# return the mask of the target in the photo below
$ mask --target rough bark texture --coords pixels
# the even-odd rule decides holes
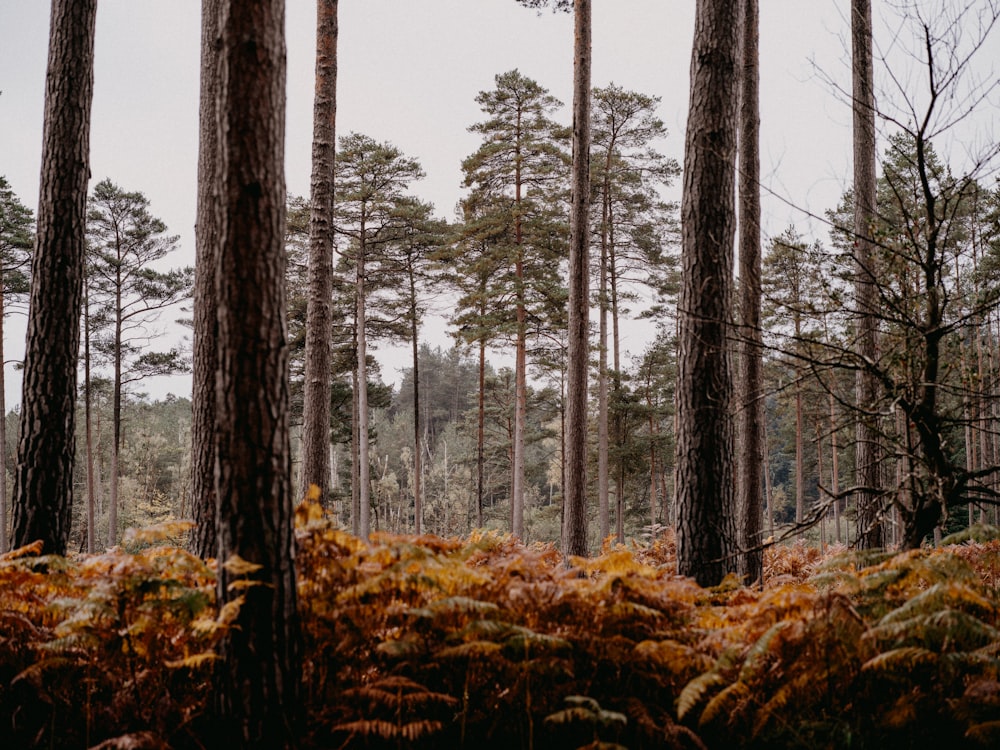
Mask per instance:
[[[856,306],[859,315],[858,332],[858,354],[864,361],[875,362],[877,354],[876,331],[876,291],[873,265],[872,236],[876,204],[876,144],[875,140],[872,44],[872,15],[871,0],[852,0],[853,136],[854,154],[854,223],[856,279],[855,284]],[[874,374],[861,369],[857,372],[856,389],[858,416],[855,445],[857,497],[858,547],[871,549],[885,546],[884,533],[879,520],[879,489],[878,432],[868,413],[874,408],[877,397],[877,383]]]
[[[739,143],[740,188],[739,285],[742,330],[740,336],[740,413],[738,479],[738,518],[741,553],[738,559],[737,571],[747,583],[763,580],[762,525],[763,501],[762,493],[763,469],[762,434],[763,430],[761,310],[760,174],[759,159],[759,23],[758,0],[745,0]]]
[[[308,269],[309,273],[305,349],[305,370],[301,495],[313,484],[319,488],[321,498],[325,501],[330,480],[329,452],[330,430],[332,306],[333,244],[333,210],[337,68],[338,0],[318,0],[311,189],[311,203]]]
[[[575,4],[572,196],[571,201],[571,229],[569,267],[568,347],[565,506],[566,519],[565,524],[564,552],[568,555],[587,555],[587,408],[589,357],[589,282],[590,133],[591,0],[576,0]]]
[[[203,558],[215,557],[218,553],[216,526],[217,504],[215,481],[216,445],[214,436],[216,415],[216,382],[218,330],[215,286],[219,236],[218,218],[219,160],[219,138],[217,116],[219,89],[219,28],[221,0],[202,0],[200,108],[199,123],[198,201],[196,231],[196,246],[192,396],[192,511],[195,524],[191,538],[193,552]]]
[[[677,445],[678,573],[693,577],[702,585],[714,585],[735,568],[736,532],[734,517],[734,434],[732,413],[733,379],[728,344],[732,316],[735,165],[742,0],[698,0],[691,68],[691,93],[686,137],[682,211],[682,284],[679,308],[679,374],[677,392],[679,419]]]
[[[46,553],[65,553],[71,524],[73,466],[75,450],[74,420],[85,244],[86,206],[89,165],[90,110],[92,101],[96,0],[53,0],[46,85],[41,174],[36,238],[25,349],[22,405],[13,504],[13,541],[15,548],[42,539]]]
[[[222,643],[216,686],[219,726],[229,743],[242,748],[292,747],[300,704],[301,654],[294,566],[293,513],[288,415],[288,347],[285,331],[284,232],[285,219],[284,158],[285,84],[284,0],[225,0],[222,8],[220,63],[220,240],[216,282],[218,307],[217,454],[218,531],[220,559],[218,593],[220,604],[245,596],[236,620]],[[231,583],[244,577],[257,584],[244,589],[231,589]]]

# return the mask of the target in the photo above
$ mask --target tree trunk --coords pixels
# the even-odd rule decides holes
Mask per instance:
[[[85,432],[87,475],[87,554],[92,554],[96,551],[97,535],[95,514],[96,500],[96,480],[94,454],[94,443],[92,431],[92,394],[90,342],[89,289],[89,285],[85,280],[84,287],[85,296],[83,305],[84,323],[84,366]]]
[[[191,475],[192,513],[195,525],[191,533],[191,550],[202,559],[219,555],[216,529],[217,505],[215,479],[216,449],[215,429],[216,417],[216,385],[218,330],[215,274],[218,261],[219,226],[218,203],[219,156],[218,107],[220,88],[219,53],[221,0],[202,0],[201,57],[199,123],[198,198],[195,242],[196,246],[195,279],[193,307],[194,328],[192,380]]]
[[[611,154],[609,149],[605,163],[605,175],[602,196],[601,254],[600,258],[598,303],[599,321],[598,404],[598,501],[600,530],[599,539],[601,545],[610,533],[609,470],[609,417],[608,394],[608,315],[609,311],[608,280],[608,238],[610,218],[610,182],[608,178],[608,168]]]
[[[0,555],[9,551],[8,517],[7,512],[7,478],[6,423],[4,337],[4,320],[5,314],[2,270],[0,270]],[[87,550],[92,553],[92,548]]]
[[[13,544],[15,548],[41,539],[46,553],[65,553],[72,522],[75,404],[80,331],[79,324],[85,256],[86,206],[89,171],[90,116],[93,91],[93,73],[96,0],[52,0],[44,118],[41,178],[24,360],[21,416],[13,504]]]
[[[739,193],[740,207],[739,228],[740,308],[742,328],[740,340],[740,415],[738,474],[738,509],[737,516],[741,553],[738,559],[737,571],[749,584],[763,579],[763,554],[760,548],[763,505],[762,488],[763,375],[762,370],[760,206],[759,127],[759,66],[758,47],[759,25],[758,0],[745,0],[739,143]]]
[[[479,341],[478,381],[477,436],[477,524],[478,528],[483,528],[484,482],[485,462],[484,458],[485,438],[485,393],[486,347],[484,338]]]
[[[421,435],[419,361],[419,350],[416,299],[416,289],[413,271],[411,266],[409,277],[411,307],[410,311],[413,375],[414,466],[414,483],[413,487],[414,503],[414,529],[416,534],[421,534],[423,530],[422,515],[422,454],[420,441]]]
[[[365,288],[365,227],[363,222],[361,228],[361,239],[358,250],[356,284],[357,374],[358,453],[359,536],[366,541],[371,531],[370,474],[369,441],[369,415],[367,385],[367,350]]]
[[[873,81],[871,0],[852,0],[852,34],[854,185],[855,283],[856,305],[859,317],[858,331],[858,353],[863,360],[874,362],[877,354],[876,335],[876,279],[874,275],[872,230],[876,214],[876,149],[874,119],[875,107]],[[880,487],[878,451],[879,439],[873,413],[877,397],[877,383],[873,373],[859,368],[856,380],[858,419],[855,439],[858,531],[858,546],[865,549],[884,547],[884,536],[879,519]]]
[[[677,469],[678,525],[678,572],[705,586],[718,584],[735,567],[738,544],[734,519],[734,435],[732,415],[733,381],[729,349],[732,309],[735,169],[740,40],[742,33],[742,3],[720,0],[698,0],[691,68],[691,93],[686,137],[682,213],[682,285],[679,306],[679,345]]]
[[[121,299],[122,281],[119,273],[116,288],[116,323],[115,327],[112,420],[113,435],[109,484],[109,512],[108,547],[114,547],[117,543],[118,519],[119,461],[121,438],[122,398],[122,303]]]
[[[515,272],[516,297],[515,394],[512,452],[511,515],[511,530],[514,538],[523,539],[524,529],[524,464],[526,403],[526,344],[527,330],[523,259],[523,232],[521,210],[522,194],[520,141],[515,159],[515,239],[516,249]]]
[[[294,563],[293,512],[289,426],[288,345],[285,332],[285,203],[284,170],[285,77],[284,0],[224,1],[222,15],[220,126],[220,247],[216,280],[218,300],[217,476],[219,544],[218,599],[221,606],[240,597],[245,599],[221,646],[221,662],[216,671],[216,698],[225,742],[241,748],[286,748],[294,745],[300,711],[301,651]],[[238,579],[255,583],[247,588],[233,588]]]
[[[574,0],[574,82],[573,107],[573,146],[569,275],[567,404],[566,427],[566,480],[564,490],[565,525],[564,552],[568,555],[587,555],[587,417],[589,358],[589,254],[590,168],[591,22],[591,0]]]
[[[333,212],[337,68],[338,0],[318,0],[311,186],[307,316],[306,325],[302,459],[300,496],[304,496],[310,485],[317,486],[322,503],[327,502],[330,479],[329,450],[330,436],[331,363],[333,264]]]
[[[835,540],[838,544],[842,542],[840,516],[840,509],[841,501],[839,497],[839,463],[835,400],[833,392],[829,393],[830,417],[831,447],[831,494],[834,498],[833,506],[835,529]]]

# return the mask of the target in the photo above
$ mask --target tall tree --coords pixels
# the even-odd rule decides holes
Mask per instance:
[[[609,532],[609,383],[616,391],[621,385],[621,351],[620,320],[624,310],[623,300],[628,294],[623,286],[626,278],[648,285],[660,286],[669,267],[664,251],[676,222],[675,206],[663,204],[657,189],[669,184],[680,171],[677,161],[663,157],[652,148],[652,141],[666,136],[666,128],[654,112],[660,99],[612,85],[594,90],[593,110],[594,174],[593,231],[599,248],[597,305],[599,318],[597,387],[598,393],[598,477],[597,481],[600,533],[602,540]]]
[[[385,245],[396,239],[402,225],[397,209],[409,184],[424,176],[420,165],[391,144],[378,142],[363,134],[351,133],[341,139],[341,146],[337,158],[338,169],[335,202],[337,221],[336,231],[346,237],[351,246],[345,250],[345,257],[353,256],[354,265],[356,317],[356,388],[358,427],[356,446],[358,451],[359,533],[362,538],[367,538],[371,530],[370,511],[369,427],[367,340],[368,282],[375,269],[385,261]]]
[[[414,531],[417,535],[423,533],[422,450],[421,440],[422,426],[419,332],[425,313],[425,303],[423,298],[427,291],[432,256],[444,241],[445,222],[432,219],[433,206],[418,200],[402,200],[396,210],[396,217],[400,224],[398,238],[392,243],[387,265],[389,272],[401,274],[406,283],[396,286],[398,305],[407,324],[412,356],[413,464]]]
[[[87,231],[89,244],[88,301],[94,308],[89,312],[91,331],[97,330],[99,336],[91,344],[113,368],[112,430],[108,544],[113,547],[117,540],[118,485],[122,427],[122,407],[128,385],[147,376],[169,374],[187,368],[178,349],[165,352],[144,351],[144,345],[157,334],[149,328],[164,309],[178,302],[190,293],[193,272],[189,268],[160,272],[151,266],[176,249],[177,236],[167,236],[165,223],[149,214],[149,200],[140,192],[127,192],[106,179],[95,186],[89,205]]]
[[[877,355],[877,283],[873,263],[873,230],[876,214],[876,170],[875,105],[873,73],[871,0],[851,0],[854,199],[855,293],[858,316],[858,355],[863,361],[874,362]],[[880,477],[878,427],[872,423],[877,417],[878,386],[875,373],[861,367],[857,372],[856,399],[858,417],[855,442],[855,458],[857,494],[858,534],[857,542],[860,547],[870,549],[885,546],[885,536],[879,517],[879,499]]]
[[[763,579],[763,552],[761,548],[763,463],[762,439],[764,426],[762,379],[760,199],[759,130],[759,17],[758,0],[745,0],[745,9],[740,107],[739,148],[739,275],[740,350],[737,496],[737,516],[740,550],[737,571],[749,584]]]
[[[333,213],[337,68],[338,0],[317,0],[317,32],[312,159],[309,267],[309,290],[305,337],[305,382],[302,445],[301,494],[312,484],[320,489],[320,497],[325,500],[330,480],[330,424],[333,261]]]
[[[735,0],[699,0],[697,4],[691,67],[691,91],[686,137],[682,208],[682,251],[683,281],[678,312],[679,347],[677,464],[678,542],[678,573],[695,578],[702,585],[715,585],[734,568],[737,539],[733,515],[734,485],[733,462],[734,437],[732,415],[733,379],[729,345],[732,316],[735,167],[743,3]]]
[[[218,307],[217,466],[219,565],[217,598],[221,606],[240,599],[239,610],[220,647],[221,661],[216,671],[216,697],[222,740],[242,748],[284,748],[293,746],[300,712],[301,651],[295,576],[289,423],[288,347],[285,330],[284,245],[285,205],[284,166],[286,57],[283,0],[223,1],[221,20],[219,127],[219,253],[216,277]]]
[[[6,430],[4,321],[9,312],[11,302],[24,297],[30,289],[30,278],[27,272],[34,240],[34,213],[20,202],[4,176],[0,176],[0,554],[7,551],[9,546],[9,530],[7,500],[7,446]]]
[[[568,354],[564,504],[565,526],[563,548],[566,555],[587,555],[587,440],[589,348],[589,232],[590,192],[591,0],[574,0],[574,57],[572,163],[570,226],[568,325]]]
[[[527,361],[529,330],[529,305],[542,304],[550,297],[541,289],[555,283],[558,276],[558,227],[553,226],[553,206],[559,203],[555,192],[565,175],[566,156],[559,144],[565,133],[549,116],[559,105],[558,101],[536,82],[515,70],[495,76],[495,90],[481,93],[476,98],[488,119],[469,128],[485,137],[483,144],[463,162],[466,186],[472,188],[472,199],[501,210],[492,217],[497,224],[511,230],[505,245],[513,320],[511,328],[515,351],[515,396],[511,498],[511,528],[515,536],[524,537],[524,470],[527,391]]]
[[[80,306],[84,271],[87,185],[89,177],[90,114],[93,95],[93,71],[96,0],[52,0],[36,243],[32,263],[32,279],[25,349],[25,365],[14,494],[13,543],[16,548],[40,539],[49,553],[65,553],[71,525],[73,463],[75,451],[74,427]]]
[[[193,321],[191,463],[191,480],[192,512],[195,523],[191,533],[192,550],[202,558],[215,557],[218,553],[215,471],[217,442],[215,438],[218,325],[215,276],[218,262],[219,224],[219,151],[218,112],[220,89],[219,46],[220,42],[221,0],[202,0],[199,123],[198,185],[195,243],[196,249]]]

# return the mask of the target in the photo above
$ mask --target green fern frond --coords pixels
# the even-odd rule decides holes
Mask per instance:
[[[567,640],[554,636],[538,633],[526,628],[518,627],[504,640],[502,652],[505,657],[512,661],[518,662],[537,658],[563,655],[572,651],[572,644]]]
[[[948,546],[962,544],[970,541],[979,543],[983,543],[1000,539],[1000,528],[987,524],[976,524],[967,528],[944,537],[941,542],[941,546]]]
[[[980,618],[993,618],[996,613],[996,605],[966,584],[949,581],[935,584],[926,590],[909,599],[905,603],[882,618],[879,624],[886,624],[908,620],[922,614],[927,614],[947,608],[963,611]]]
[[[862,665],[862,671],[897,677],[905,676],[919,668],[924,668],[936,665],[938,660],[938,655],[934,652],[921,647],[909,646],[894,649],[880,654],[869,660]]]
[[[677,712],[678,720],[682,721],[691,711],[703,702],[713,689],[725,684],[724,678],[716,672],[712,671],[703,674],[693,679],[683,688],[677,701]]]

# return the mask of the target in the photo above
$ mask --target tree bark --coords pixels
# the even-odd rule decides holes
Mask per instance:
[[[21,417],[13,503],[13,543],[16,548],[40,539],[47,553],[64,554],[71,528],[75,447],[75,403],[80,331],[79,325],[85,252],[86,206],[89,165],[90,114],[93,95],[93,73],[96,0],[52,0],[46,86],[40,190],[25,351]]]
[[[219,226],[218,208],[219,194],[219,135],[218,128],[220,16],[221,0],[202,0],[201,54],[199,127],[198,198],[195,242],[196,246],[195,281],[193,306],[194,314],[192,396],[192,463],[191,474],[192,512],[195,524],[191,534],[192,551],[200,557],[209,558],[219,555],[216,529],[217,503],[215,480],[216,444],[214,435],[216,418],[216,384],[218,332],[218,316],[216,298],[216,268],[218,261]]]
[[[301,652],[295,577],[289,424],[288,347],[285,330],[285,211],[284,162],[286,61],[283,0],[225,1],[222,7],[220,69],[220,242],[216,281],[218,298],[217,457],[218,528],[220,560],[218,586],[219,606],[243,597],[237,618],[223,640],[216,676],[216,698],[225,740],[241,748],[283,748],[293,746],[300,710]],[[233,588],[239,578],[251,581],[249,588]]]
[[[761,275],[759,129],[759,23],[758,0],[745,0],[739,143],[739,197],[740,201],[739,236],[739,288],[742,331],[740,337],[740,416],[738,472],[738,514],[740,553],[737,570],[747,583],[763,580],[762,527],[763,499],[762,494],[763,470],[762,433],[764,427],[762,394]]]
[[[413,266],[409,267],[409,281],[411,308],[410,313],[413,373],[413,403],[414,453],[414,475],[413,484],[414,506],[414,529],[416,534],[421,534],[423,530],[422,515],[423,511],[422,502],[422,453],[420,441],[421,435],[421,421],[420,412],[421,406],[420,393],[419,352],[416,295],[416,287]]]
[[[873,263],[873,242],[872,235],[876,205],[876,148],[874,118],[875,110],[873,80],[871,0],[852,0],[853,159],[854,171],[855,296],[858,313],[858,354],[863,361],[874,362],[877,355],[876,328],[876,293]],[[857,543],[860,548],[870,549],[885,546],[884,534],[879,518],[880,487],[878,451],[879,441],[878,430],[873,423],[877,391],[875,375],[863,368],[858,371],[856,379],[856,394],[858,413],[855,445],[856,467],[858,535]]]
[[[359,534],[362,539],[367,540],[371,531],[370,472],[369,443],[369,415],[367,385],[367,345],[365,292],[365,227],[362,221],[361,230],[362,237],[358,249],[356,284],[357,375],[358,457]]]
[[[568,346],[565,508],[566,514],[564,548],[565,555],[587,555],[587,407],[589,360],[589,248],[590,170],[591,0],[574,0],[574,67],[573,146],[569,272]]]
[[[314,114],[313,131],[307,315],[306,325],[304,407],[300,496],[304,495],[312,484],[320,489],[319,497],[326,503],[330,480],[329,452],[330,432],[332,306],[333,272],[333,212],[337,68],[338,0],[318,0]]]
[[[95,451],[92,426],[92,392],[90,342],[89,286],[85,279],[84,286],[84,301],[83,305],[84,323],[84,358],[85,442],[87,469],[87,550],[88,554],[92,554],[96,551],[97,535],[95,512],[96,504],[96,486]]]
[[[677,477],[678,517],[678,571],[705,586],[718,584],[727,573],[735,570],[737,542],[734,514],[734,435],[732,414],[733,382],[729,344],[732,316],[735,169],[740,41],[743,17],[741,0],[698,0],[691,68],[691,93],[686,137],[682,213],[682,285],[679,306],[679,344]]]

